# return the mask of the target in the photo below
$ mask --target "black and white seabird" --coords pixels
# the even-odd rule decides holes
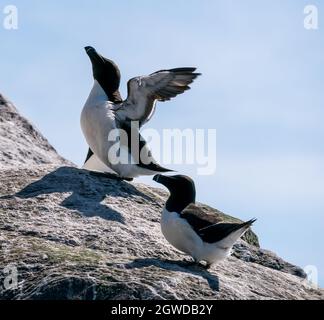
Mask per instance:
[[[123,178],[132,178],[142,175],[151,175],[164,172],[173,171],[162,167],[153,159],[146,142],[141,136],[138,129],[131,126],[132,121],[137,121],[140,127],[145,123],[150,120],[155,110],[156,101],[166,101],[188,90],[190,85],[199,74],[194,72],[197,68],[179,68],[167,70],[161,70],[146,76],[135,77],[128,81],[128,95],[126,100],[122,99],[119,91],[120,79],[120,71],[114,62],[102,56],[92,47],[88,46],[84,48],[92,63],[94,85],[82,111],[81,118],[81,127],[87,142],[90,148],[83,168],[94,171],[114,173]],[[126,131],[128,139],[127,143],[120,142],[119,149],[124,151],[128,159],[122,163],[113,161],[108,154],[112,146],[116,146],[116,141],[108,141],[108,136],[112,129],[122,129]],[[138,135],[139,145],[135,148],[136,158],[134,154],[134,148],[131,148],[132,134]]]
[[[234,244],[249,228],[257,219],[253,219],[243,223],[221,223],[216,216],[207,215],[199,207],[195,205],[195,198],[196,196],[195,185],[192,179],[186,176],[181,175],[171,176],[164,176],[159,174],[154,176],[153,180],[163,185],[168,188],[170,195],[162,211],[161,224],[161,229],[163,234],[169,243],[179,250],[191,256],[197,264],[203,260],[207,263],[206,268],[208,268],[213,264],[218,262],[230,255],[231,249]]]

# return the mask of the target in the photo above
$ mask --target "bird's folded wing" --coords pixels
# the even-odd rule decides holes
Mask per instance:
[[[146,122],[151,118],[153,113],[154,113],[156,101],[166,101],[190,89],[189,85],[201,74],[193,72],[197,69],[195,68],[175,68],[177,69],[161,70],[156,72],[148,76],[137,77],[128,81],[128,95],[127,99],[123,104],[116,112],[120,117],[122,119],[129,118],[127,119],[139,121],[142,124]]]
[[[157,172],[171,172],[172,170],[163,167],[158,164],[153,157],[148,145],[146,141],[139,132],[137,128],[133,128],[128,121],[118,123],[121,129],[123,129],[127,135],[127,141],[120,141],[127,143],[127,148],[133,159],[138,166],[145,169]],[[135,136],[138,139],[134,139]]]
[[[220,222],[221,220],[218,216],[210,214],[208,214],[201,208],[195,204],[191,203],[193,204],[188,205],[180,214],[181,218],[186,219],[187,221],[197,233],[198,233],[200,229],[208,227]]]
[[[201,208],[194,204],[189,204],[181,213],[181,218],[185,219],[202,239],[204,241],[208,243],[213,243],[221,240],[230,234],[240,229],[250,227],[256,219],[241,223],[223,223],[220,218],[216,215],[208,214]]]
[[[225,238],[236,231],[242,229],[242,233],[250,227],[256,219],[252,219],[252,220],[246,222],[240,223],[219,223],[203,228],[198,231],[199,236],[203,239],[204,242],[210,243],[214,243],[221,240]]]

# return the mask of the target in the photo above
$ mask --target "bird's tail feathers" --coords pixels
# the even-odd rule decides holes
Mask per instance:
[[[249,229],[256,220],[257,219],[252,219],[248,221],[240,224],[237,224],[236,228],[234,228],[232,232],[227,235],[229,236],[227,236],[219,242],[219,245],[223,247],[232,247],[237,240],[241,237],[242,237],[245,232]]]

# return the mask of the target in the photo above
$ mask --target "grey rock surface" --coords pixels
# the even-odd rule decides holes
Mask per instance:
[[[259,248],[258,238],[252,231],[236,244],[231,257],[207,271],[197,267],[187,265],[182,254],[168,244],[161,233],[159,223],[161,211],[167,197],[166,192],[141,184],[114,181],[76,168],[57,154],[44,137],[25,119],[21,117],[15,108],[0,96],[0,132],[8,134],[0,139],[0,272],[8,266],[18,270],[18,285],[8,288],[4,285],[6,272],[0,273],[0,299],[324,299],[323,291],[315,289],[307,283],[302,269],[284,261],[273,253]],[[217,215],[220,220],[232,221],[236,219],[208,206],[200,204],[207,213]],[[21,153],[26,148],[32,153]]]
[[[30,166],[40,164],[72,164],[60,156],[59,156],[55,150],[37,129],[30,122],[20,115],[14,105],[0,94],[0,168],[22,166]]]

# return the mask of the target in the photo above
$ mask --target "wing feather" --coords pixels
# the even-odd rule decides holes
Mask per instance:
[[[180,216],[187,221],[204,242],[210,243],[214,243],[223,239],[227,236],[236,231],[243,228],[247,229],[255,222],[255,218],[246,222],[240,223],[223,223],[220,217],[216,215],[208,214],[204,212],[202,208],[194,204],[191,204],[182,211]]]
[[[190,89],[190,84],[201,74],[195,72],[196,68],[174,68],[176,69],[162,70],[158,71],[146,76],[137,77],[128,81],[128,96],[122,105],[117,107],[116,113],[121,120],[126,120],[124,119],[139,121],[141,125],[142,125],[150,119],[154,113],[156,101],[167,101]]]

